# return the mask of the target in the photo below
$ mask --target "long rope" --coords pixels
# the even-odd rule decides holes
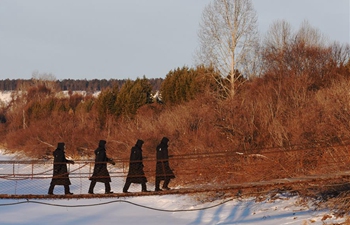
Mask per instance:
[[[153,207],[143,205],[135,203],[130,201],[124,200],[115,200],[101,203],[89,204],[73,205],[59,204],[55,204],[44,202],[34,201],[30,200],[18,202],[8,203],[1,203],[0,206],[11,206],[30,203],[44,205],[48,206],[73,208],[88,207],[92,207],[97,206],[106,205],[114,203],[125,203],[133,205],[139,207],[155,211],[168,212],[185,212],[200,211],[209,209],[217,207],[235,199],[231,198],[214,205],[209,206],[200,208],[192,209],[179,209],[175,210],[161,209]]]

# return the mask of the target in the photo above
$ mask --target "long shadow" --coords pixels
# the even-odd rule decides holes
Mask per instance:
[[[219,206],[217,210],[215,212],[212,219],[208,224],[215,224],[220,221],[220,214],[223,210],[224,205],[220,205],[222,206]]]
[[[250,201],[248,202],[246,203],[248,204],[245,204],[243,212],[240,217],[240,219],[243,219],[249,217],[251,214],[251,207],[255,204],[251,201]]]
[[[204,211],[202,210],[200,211],[199,211],[195,220],[189,224],[187,225],[197,225],[202,224],[203,214],[204,216]]]
[[[222,212],[225,206],[226,205],[222,205],[218,207],[218,209],[213,213],[211,213],[210,209],[206,210],[203,210],[199,211],[195,220],[189,224],[187,225],[197,225],[210,224],[214,224],[218,223],[221,219],[220,220],[220,215]],[[234,221],[234,219],[237,214],[240,207],[239,204],[237,204],[233,206],[233,209],[232,209],[230,214],[226,220],[233,221]],[[207,223],[203,221],[203,218],[206,212],[210,213],[214,216],[213,217],[210,222],[207,222]]]
[[[275,224],[274,220],[278,220],[284,218],[291,218],[289,219],[296,221],[292,218],[296,217],[300,217],[305,215],[309,215],[313,214],[309,211],[303,211],[297,213],[289,212],[272,216],[268,217],[263,217],[246,219],[242,218],[242,220],[238,219],[240,220],[226,221],[221,223],[217,223],[217,225],[240,224],[258,224],[262,222],[266,223],[267,222],[272,221],[268,224]]]
[[[241,220],[249,216],[250,216],[251,212],[251,207],[253,204],[252,202],[248,202],[248,204],[245,204],[245,202],[239,202],[230,213],[225,220],[227,222],[234,222],[236,220]],[[243,213],[239,213],[239,209],[242,209],[240,208],[244,208]],[[236,216],[241,215],[238,217]]]

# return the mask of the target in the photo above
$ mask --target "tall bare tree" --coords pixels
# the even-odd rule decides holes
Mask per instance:
[[[279,74],[288,75],[287,71],[292,72],[292,74],[302,74],[307,68],[311,68],[311,65],[315,66],[310,70],[316,72],[318,67],[318,69],[323,68],[323,64],[330,60],[331,56],[329,55],[330,51],[326,44],[328,39],[316,28],[311,26],[309,22],[305,20],[301,24],[298,30],[294,31],[289,23],[284,20],[277,20],[272,24],[267,32],[261,49],[263,56],[264,72],[269,71],[280,71]],[[322,71],[318,71],[318,75],[322,75]]]
[[[284,20],[277,20],[271,24],[264,38],[261,48],[262,58],[264,66],[263,67],[263,74],[270,70],[273,66],[277,71],[277,68],[282,68],[289,63],[286,54],[290,49],[292,42],[294,42],[295,37],[290,23]]]
[[[299,29],[296,34],[296,41],[302,42],[306,45],[310,47],[312,46],[315,47],[323,47],[327,44],[328,38],[318,29],[314,27],[306,20],[304,20],[301,25]]]
[[[228,96],[234,97],[239,80],[244,76],[248,77],[251,75],[249,71],[250,67],[254,64],[254,54],[258,39],[256,10],[255,12],[251,0],[215,0],[207,5],[202,14],[202,18],[198,35],[200,44],[197,56],[198,63],[213,67],[222,75],[221,84]]]
[[[284,20],[277,20],[270,25],[269,29],[266,34],[264,41],[264,44],[265,48],[269,48],[271,50],[269,51],[274,51],[275,53],[279,53],[283,51],[291,44],[293,37],[293,33],[292,28],[290,23]]]
[[[320,30],[310,25],[310,24],[306,19],[302,22],[298,30],[294,32],[290,23],[284,20],[278,20],[273,22],[265,36],[264,43],[264,47],[271,48],[279,52],[283,50],[291,44],[297,42],[301,42],[308,46],[320,47],[324,47],[327,41],[327,37],[322,34]]]

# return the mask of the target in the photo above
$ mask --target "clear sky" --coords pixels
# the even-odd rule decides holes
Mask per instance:
[[[132,79],[145,76],[151,78],[165,77],[170,70],[184,66],[192,66],[194,62],[194,53],[199,44],[197,34],[203,8],[212,0],[0,0],[0,79],[31,79],[33,72],[53,74],[57,79]],[[350,43],[349,24],[349,0],[253,0],[254,7],[257,12],[260,32],[262,36],[274,20],[284,19],[291,23],[296,30],[304,19],[308,20],[312,26],[316,27],[331,39],[343,43]]]

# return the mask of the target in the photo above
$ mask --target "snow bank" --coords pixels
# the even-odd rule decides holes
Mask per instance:
[[[1,92],[0,93],[0,102],[2,102],[6,105],[10,103],[9,102],[12,100],[12,93],[14,92],[10,91],[3,91]]]

